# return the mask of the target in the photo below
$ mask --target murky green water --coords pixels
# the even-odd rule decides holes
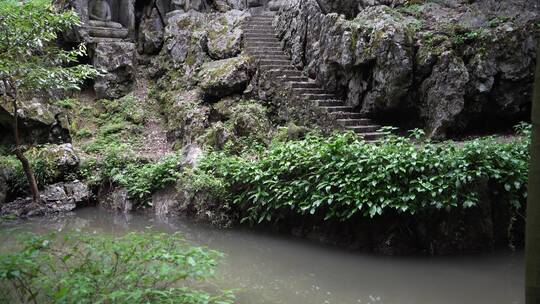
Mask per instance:
[[[461,257],[410,258],[398,257],[381,257],[327,247],[307,241],[245,230],[217,230],[177,218],[161,219],[143,215],[117,215],[95,208],[86,208],[78,211],[71,215],[53,219],[35,219],[23,222],[0,225],[0,244],[6,244],[22,231],[40,232],[78,228],[88,232],[121,234],[127,231],[146,229],[169,232],[180,231],[193,243],[219,250],[227,254],[216,282],[223,288],[240,288],[238,303],[245,304],[281,303],[294,304],[336,303],[389,304],[504,304],[524,303],[523,288],[524,282],[523,254],[507,252]]]

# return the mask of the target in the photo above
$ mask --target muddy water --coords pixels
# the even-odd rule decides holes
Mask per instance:
[[[41,232],[76,228],[95,233],[124,233],[128,231],[147,229],[168,232],[181,231],[190,242],[224,252],[227,256],[220,269],[220,273],[216,283],[223,288],[240,288],[237,294],[239,304],[275,304],[279,303],[296,304],[336,303],[391,304],[501,304],[524,303],[523,288],[523,253],[500,252],[493,254],[458,257],[438,257],[434,258],[418,257],[381,257],[327,247],[303,240],[243,230],[217,230],[177,218],[160,219],[142,215],[116,215],[94,208],[80,210],[71,215],[52,219],[36,219],[23,222],[0,225],[0,245],[23,231]]]

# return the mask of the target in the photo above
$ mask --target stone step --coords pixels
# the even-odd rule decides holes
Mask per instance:
[[[245,36],[244,39],[246,42],[246,43],[250,44],[254,42],[271,42],[276,44],[277,45],[281,45],[279,40],[275,37],[255,37]]]
[[[247,26],[267,26],[272,27],[272,21],[256,20],[252,21],[248,21],[250,22],[246,23]]]
[[[269,37],[276,38],[276,36],[274,32],[273,31],[257,30],[251,30],[249,31],[244,31],[244,37]]]
[[[260,65],[262,66],[260,67],[266,71],[276,70],[275,71],[274,75],[278,74],[281,75],[287,74],[289,71],[295,73],[296,73],[297,70],[292,66],[290,65]]]
[[[276,52],[278,51],[283,52],[281,46],[258,46],[246,45],[246,50],[250,52]]]
[[[260,54],[264,55],[266,51],[267,52],[278,52],[275,50],[266,50],[262,51],[260,50],[254,51],[250,49],[246,49],[246,53],[251,55],[252,56],[257,57],[255,56],[260,56],[256,54]],[[284,56],[283,54],[282,56]]]
[[[274,18],[274,14],[270,12],[265,12],[267,13],[255,13],[250,16],[250,18]]]
[[[275,32],[273,27],[271,26],[247,26],[243,28],[244,32],[242,33],[247,34],[259,34],[276,36],[276,32]]]
[[[334,118],[339,119],[358,119],[365,118],[365,115],[360,113],[352,112],[333,112],[331,113],[330,113]]]
[[[270,32],[275,33],[274,28],[271,24],[248,24],[243,27],[244,32],[245,31],[257,31]]]
[[[284,55],[273,55],[263,54],[261,55],[252,55],[255,57],[262,60],[282,60],[289,61],[289,57]]]
[[[281,45],[273,43],[265,42],[248,42],[250,43],[245,43],[246,46],[248,46],[248,50],[253,51],[270,51],[282,50]]]
[[[255,33],[266,34],[270,34],[274,35],[275,33],[273,26],[269,25],[271,26],[254,26],[250,27],[246,26],[243,27],[243,32],[246,33]]]
[[[276,36],[275,32],[272,27],[265,28],[249,28],[248,29],[244,28],[244,32],[243,30],[244,35],[259,35],[272,36],[272,37]]]
[[[87,27],[90,36],[92,37],[113,38],[126,38],[128,35],[128,30],[124,28],[121,29],[115,28],[93,27]]]
[[[286,66],[291,66],[291,62],[288,60],[283,60],[265,59],[261,59],[260,62],[261,65],[267,65]]]
[[[352,107],[348,106],[329,106],[325,107],[320,107],[329,113],[340,112],[352,112],[354,109]]]
[[[346,105],[344,101],[337,99],[334,94],[328,94],[314,81],[305,76],[302,71],[293,66],[289,56],[282,50],[282,46],[280,41],[276,34],[272,24],[274,17],[270,16],[254,15],[243,25],[244,33],[244,40],[246,52],[258,60],[261,71],[269,74],[270,77],[274,77],[284,82],[292,88],[293,92],[308,100],[335,118],[337,123],[348,130],[350,130],[361,136],[367,141],[374,141],[384,136],[384,132],[377,132],[381,127],[376,124],[370,119],[366,118],[364,114],[353,112],[354,108]]]
[[[250,21],[272,21],[274,18],[274,16],[252,16],[247,20]]]
[[[273,35],[266,35],[256,34],[258,35],[252,34],[244,34],[244,39],[250,41],[256,40],[254,41],[261,40],[266,41],[268,40],[280,42],[278,38],[277,40],[277,37]]]
[[[290,77],[304,77],[302,71],[298,70],[292,66],[291,67],[290,69],[283,70],[271,71],[268,73],[272,73],[276,78],[283,77],[281,78]]]
[[[352,130],[357,133],[368,133],[377,132],[381,127],[378,125],[358,125],[354,126],[347,126],[346,128],[350,130]]]
[[[313,100],[317,105],[322,107],[329,106],[341,106],[346,104],[341,100],[331,99],[327,99],[329,100]]]
[[[293,88],[293,92],[297,93],[298,94],[324,94],[325,91],[321,88],[320,87],[316,87],[314,88]]]
[[[286,82],[304,82],[311,81],[308,77],[302,76],[294,76],[280,75],[276,77]]]
[[[291,81],[289,82],[292,88],[320,88],[320,87],[316,82],[312,81]]]
[[[364,132],[366,133],[361,132],[357,132],[354,130],[352,131],[354,131],[365,140],[368,141],[375,141],[379,139],[380,139],[386,135],[386,133],[382,132]],[[348,127],[347,129],[349,129]]]
[[[261,38],[263,39],[248,37],[244,37],[244,42],[251,47],[255,47],[263,45],[266,46],[281,47],[281,43],[278,39],[274,37],[268,38]]]
[[[350,119],[337,119],[337,121],[340,125],[345,126],[368,126],[373,124],[372,120],[367,118],[358,118],[354,119],[348,118]]]
[[[272,19],[274,18],[274,14],[265,14],[267,15],[260,14],[253,14],[255,15],[250,15],[252,16],[248,18],[251,19]]]
[[[302,94],[303,97],[309,100],[336,100],[335,95],[331,94],[317,94],[305,93],[307,94]]]
[[[271,48],[281,48],[281,44],[278,42],[259,41],[250,41],[246,43],[250,47]]]
[[[88,43],[105,43],[116,42],[120,42],[124,41],[123,38],[115,38],[97,37],[90,37],[85,41]]]
[[[282,51],[255,51],[249,53],[253,56],[263,57],[267,57],[269,58],[272,56],[278,56],[275,58],[280,58],[284,57],[288,59],[286,60],[289,60],[289,57]]]
[[[252,38],[272,38],[277,39],[277,38],[274,32],[268,32],[262,31],[258,30],[260,31],[244,31],[244,37],[247,38],[247,37]]]

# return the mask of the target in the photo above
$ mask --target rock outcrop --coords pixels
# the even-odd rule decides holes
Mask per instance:
[[[131,91],[134,79],[135,67],[134,69],[136,48],[134,43],[128,42],[99,42],[92,51],[92,63],[94,67],[103,71],[103,75],[96,77],[94,87],[97,98],[106,98],[113,99],[122,97]]]
[[[163,44],[164,26],[159,13],[158,9],[155,7],[148,7],[143,10],[143,16],[139,27],[138,36],[138,43],[137,47],[140,54],[148,54],[150,55],[158,53],[161,49]]]
[[[247,57],[240,56],[233,58],[209,62],[204,64],[201,69],[198,76],[200,80],[199,85],[204,95],[204,99],[218,99],[238,93],[242,93],[247,86],[249,79],[249,63]]]
[[[116,187],[110,184],[106,185],[102,185],[99,190],[97,196],[99,202],[99,206],[109,210],[123,213],[127,213],[133,210],[134,206],[133,202],[130,198],[127,189],[120,187]]]
[[[27,154],[31,154],[31,158],[40,160],[47,164],[49,172],[46,173],[50,176],[51,181],[61,181],[66,177],[77,172],[80,162],[80,160],[73,147],[72,144],[63,144],[59,145],[49,145],[39,148],[30,150]]]
[[[239,54],[241,49],[241,40],[242,34],[241,25],[243,21],[249,14],[238,10],[230,10],[224,13],[203,13],[192,10],[187,12],[175,14],[169,18],[168,23],[165,29],[164,40],[164,45],[159,57],[154,60],[154,69],[160,73],[172,69],[178,70],[188,84],[193,83],[193,79],[196,74],[198,69],[202,64],[215,60],[230,58]]]
[[[71,144],[66,144],[56,145],[50,144],[32,148],[25,152],[25,154],[31,163],[38,182],[38,186],[42,189],[48,185],[63,182],[71,182],[77,178],[80,161]],[[11,201],[18,197],[23,197],[29,194],[28,189],[27,180],[19,161],[13,155],[13,161],[8,160],[0,164],[0,201]]]
[[[241,52],[242,34],[242,28],[239,26],[244,19],[246,15],[244,12],[237,10],[231,10],[221,16],[210,21],[210,22],[207,26],[208,40],[207,45],[208,55],[213,59],[224,59],[236,56]]]
[[[70,182],[65,182],[49,185],[40,193],[42,203],[36,205],[32,203],[31,198],[21,198],[6,204],[0,206],[0,216],[9,216],[24,217],[39,216],[67,212],[71,211],[78,207],[86,205],[91,198],[91,193],[87,185],[77,180]]]
[[[66,117],[59,108],[53,105],[51,101],[48,101],[41,98],[33,98],[29,100],[20,100],[18,103],[19,109],[18,113],[19,123],[19,136],[24,143],[36,144],[69,142],[71,140],[68,129],[68,123]],[[6,104],[0,101],[0,144],[14,143],[12,126],[13,122],[13,113],[11,104]]]
[[[530,97],[533,79],[539,10],[538,4],[520,0],[505,0],[496,4],[492,0],[425,2],[413,5],[400,1],[351,1],[283,0],[283,6],[274,23],[285,46],[297,66],[303,68],[328,90],[340,93],[348,104],[362,110],[366,114],[379,117],[402,117],[401,113],[407,112],[410,120],[418,118],[431,136],[440,138],[472,129],[480,116],[484,122],[507,121],[512,124],[526,118],[530,109]],[[350,20],[333,12],[356,4],[359,5]],[[411,126],[410,121],[402,121],[404,125]]]
[[[163,96],[162,101],[166,109],[167,125],[168,132],[167,136],[169,141],[173,142],[177,141],[181,147],[196,143],[197,138],[204,134],[205,130],[209,125],[210,110],[209,106],[204,104],[202,98],[202,92],[198,89],[185,91],[181,90],[169,92]]]

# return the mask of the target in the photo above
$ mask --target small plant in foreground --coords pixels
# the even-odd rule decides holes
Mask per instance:
[[[0,302],[5,303],[174,303],[187,304],[224,304],[233,303],[234,297],[231,292],[219,292],[215,295],[201,290],[204,280],[213,277],[217,261],[222,255],[218,252],[188,245],[178,234],[168,234],[144,232],[132,233],[119,237],[104,235],[91,235],[78,232],[71,232],[64,235],[27,236],[17,251],[0,254]]]

